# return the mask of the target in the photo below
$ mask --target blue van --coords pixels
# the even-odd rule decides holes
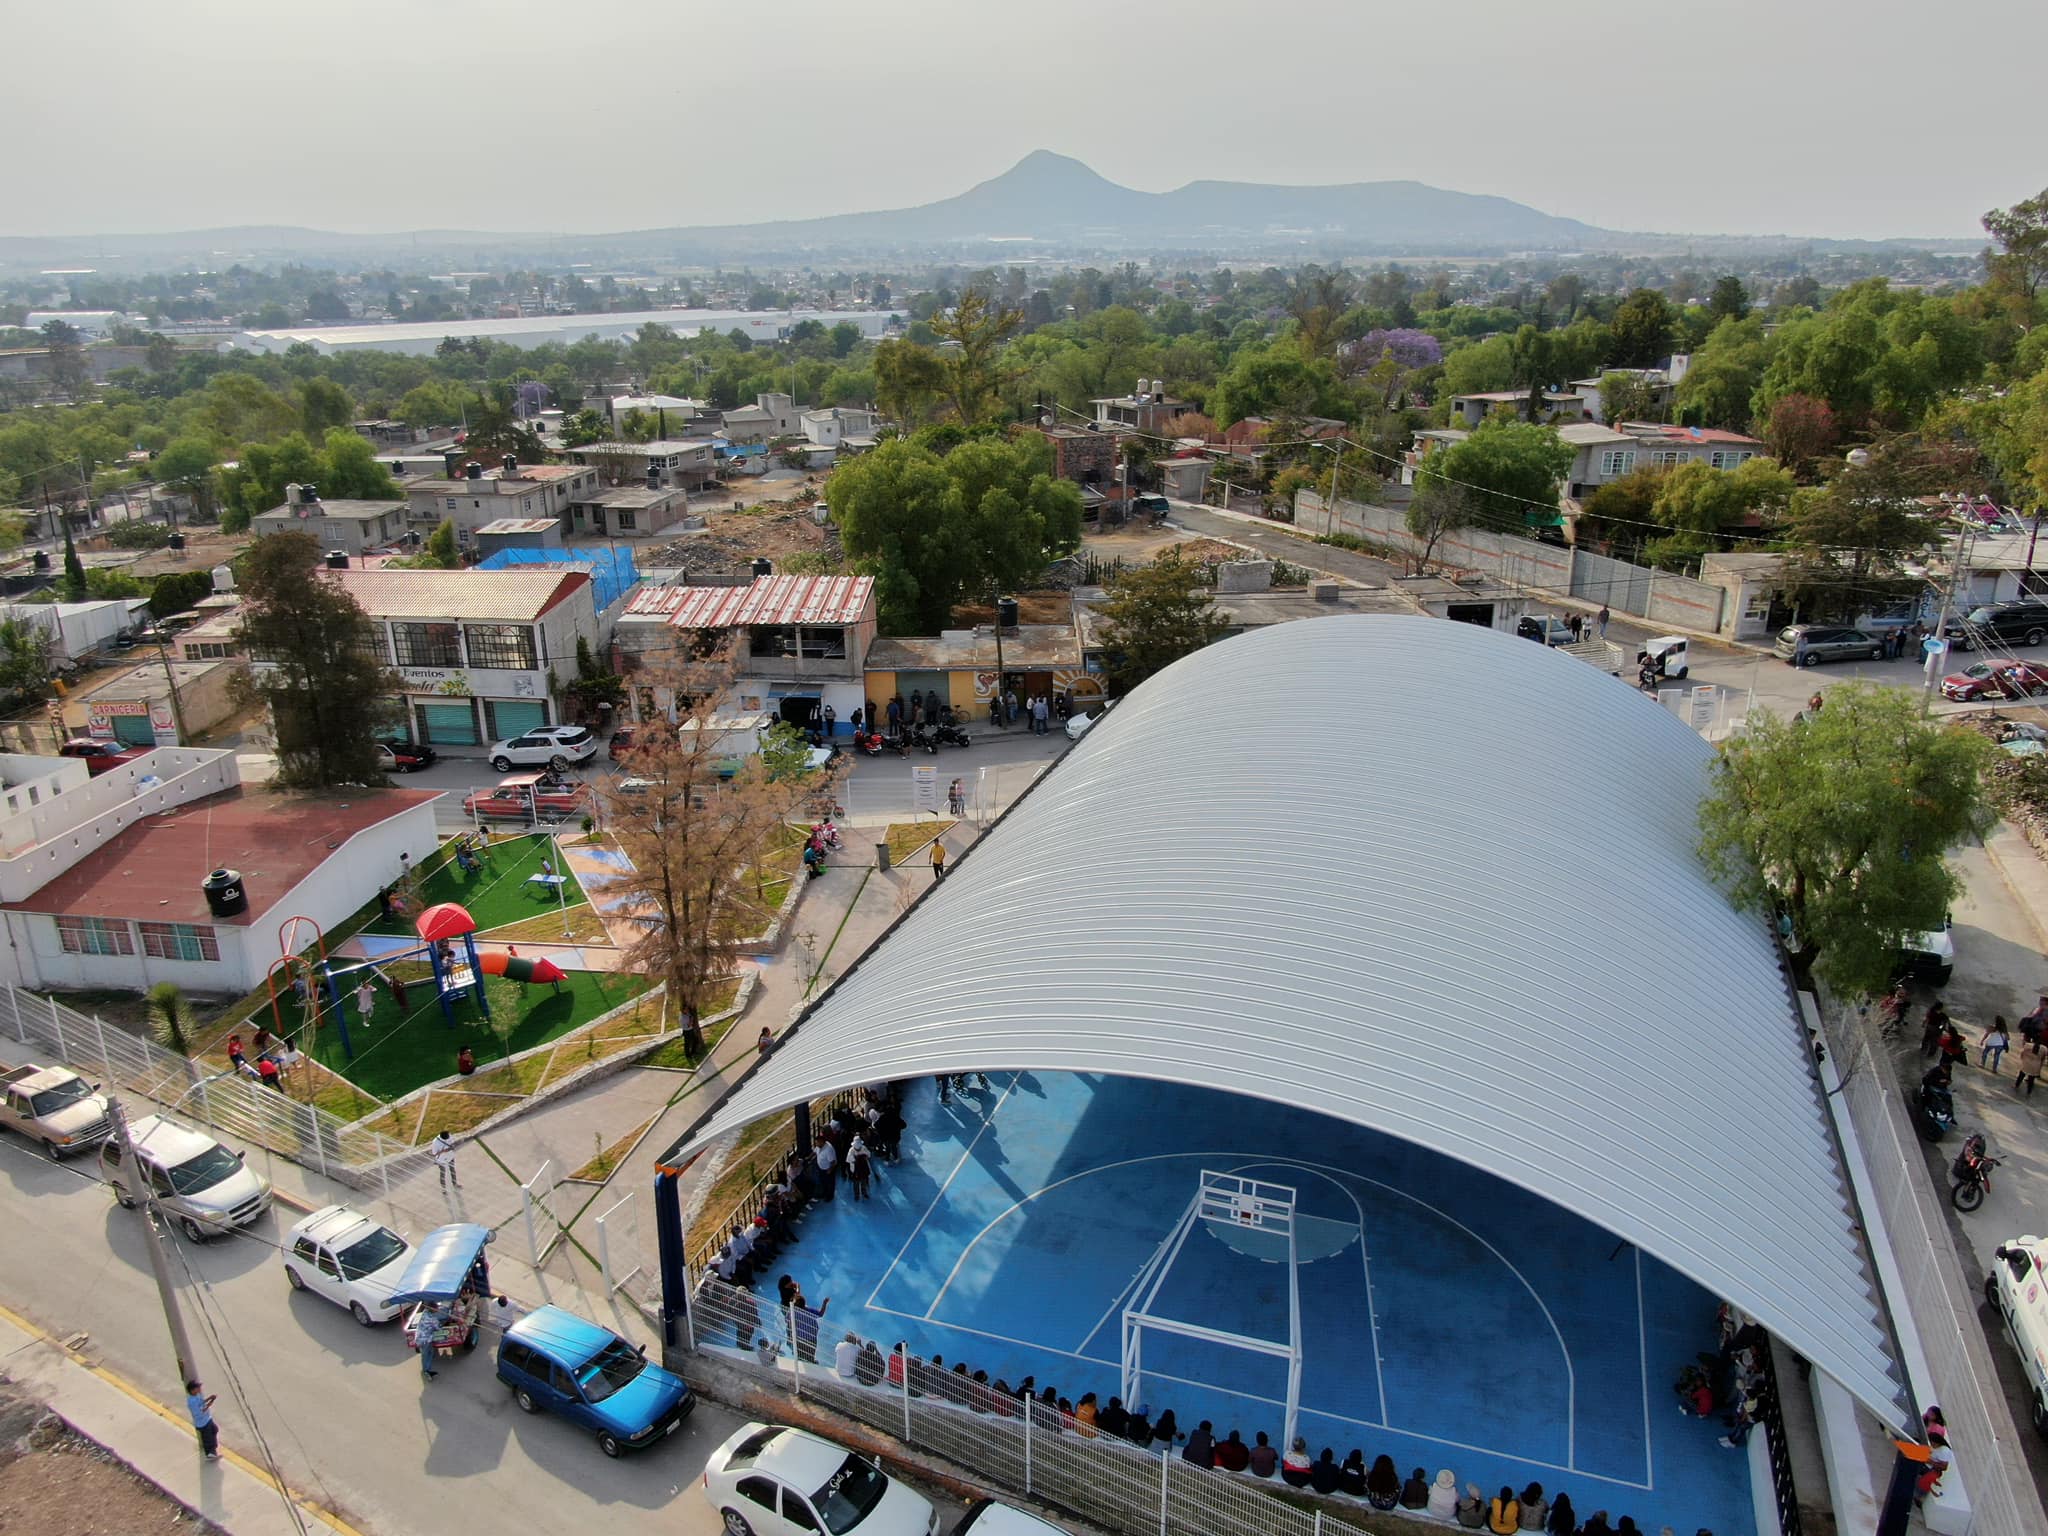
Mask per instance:
[[[497,1376],[512,1388],[519,1407],[527,1413],[551,1412],[595,1433],[599,1447],[609,1458],[655,1443],[675,1431],[695,1406],[693,1393],[681,1378],[646,1361],[644,1347],[633,1346],[606,1328],[553,1305],[538,1308],[508,1328],[498,1349]]]

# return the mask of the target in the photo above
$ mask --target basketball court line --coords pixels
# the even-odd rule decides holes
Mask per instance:
[[[1021,1074],[1016,1074],[930,1203],[910,1235],[868,1298],[867,1307],[882,1314],[949,1327],[1023,1348],[1041,1349],[1102,1365],[1096,1358],[1044,1344],[1010,1338],[935,1319],[933,1313],[974,1248],[995,1226],[1046,1192],[1098,1173],[1149,1162],[1212,1157],[1242,1159],[1237,1167],[1291,1167],[1320,1174],[1338,1183],[1347,1178],[1383,1190],[1428,1211],[1484,1248],[1524,1289],[1550,1326],[1564,1362],[1567,1397],[1567,1457],[1563,1465],[1495,1449],[1469,1445],[1406,1429],[1389,1422],[1385,1400],[1384,1373],[1380,1363],[1377,1318],[1369,1312],[1369,1325],[1373,1338],[1382,1403],[1382,1420],[1378,1423],[1308,1408],[1302,1410],[1341,1422],[1408,1435],[1413,1438],[1504,1457],[1581,1475],[1602,1477],[1620,1486],[1650,1490],[1651,1484],[1630,1482],[1576,1467],[1576,1371],[1569,1348],[1546,1302],[1520,1269],[1489,1240],[1443,1210],[1399,1188],[1340,1168],[1301,1159],[1249,1156],[1243,1152],[1189,1151],[1122,1159],[1080,1170],[1026,1195],[992,1218],[965,1246],[921,1315],[877,1305],[875,1298],[958,1175],[981,1136],[987,1132]],[[1651,1451],[1648,1435],[1646,1339],[1642,1340],[1642,1365],[1646,1431],[1644,1445],[1645,1477],[1649,1475]],[[1189,1383],[1201,1390],[1229,1392],[1213,1383]],[[1277,1400],[1241,1393],[1232,1394],[1285,1407]],[[1364,1246],[1362,1206],[1351,1196],[1360,1214],[1361,1250]],[[1638,1300],[1639,1340],[1644,1325],[1639,1291]]]
[[[1642,1254],[1639,1247],[1634,1250],[1639,1339],[1639,1367],[1642,1380],[1644,1415],[1644,1450],[1646,1486],[1654,1490],[1654,1449],[1650,1425],[1650,1393],[1647,1357],[1647,1324],[1643,1297]]]

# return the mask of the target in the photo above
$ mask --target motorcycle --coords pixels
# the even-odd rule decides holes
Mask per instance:
[[[956,724],[948,722],[938,725],[933,733],[933,738],[937,745],[964,748],[971,745],[971,738],[964,728]]]
[[[1951,1178],[1956,1182],[1951,1194],[1952,1204],[1960,1211],[1971,1211],[1981,1205],[1990,1187],[1992,1170],[2003,1160],[1988,1156],[1983,1133],[1972,1133],[1966,1140],[1951,1166]]]
[[[1928,1084],[1921,1084],[1913,1102],[1913,1120],[1922,1137],[1930,1142],[1940,1142],[1957,1125],[1950,1091]]]
[[[907,739],[908,747],[917,749],[933,755],[937,754],[939,742],[932,729],[924,725],[919,725],[912,728]]]

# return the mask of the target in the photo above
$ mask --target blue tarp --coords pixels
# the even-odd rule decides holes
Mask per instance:
[[[627,595],[640,581],[630,548],[610,546],[581,546],[555,549],[511,548],[498,550],[481,562],[477,568],[484,570],[508,570],[529,566],[587,565],[594,584],[596,607],[602,612]]]
[[[493,1235],[488,1228],[471,1222],[438,1227],[415,1248],[413,1257],[390,1300],[397,1304],[452,1301],[459,1295],[480,1253]]]

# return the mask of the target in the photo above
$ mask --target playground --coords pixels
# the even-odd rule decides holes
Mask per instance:
[[[1669,1387],[1681,1368],[1715,1346],[1715,1296],[1602,1228],[1488,1173],[1409,1142],[1282,1104],[1140,1079],[1064,1073],[998,1073],[942,1102],[929,1079],[909,1084],[900,1162],[878,1165],[873,1198],[855,1203],[848,1187],[804,1217],[800,1241],[754,1282],[771,1306],[778,1273],[792,1272],[815,1303],[831,1296],[830,1325],[1010,1381],[1030,1375],[1076,1401],[1086,1392],[1175,1411],[1182,1425],[1283,1436],[1291,1402],[1309,1448],[1391,1455],[1399,1468],[1452,1469],[1459,1483],[1568,1491],[1582,1518],[1602,1509],[1640,1525],[1748,1536],[1755,1530],[1747,1455],[1718,1445],[1722,1422],[1681,1415]]]

